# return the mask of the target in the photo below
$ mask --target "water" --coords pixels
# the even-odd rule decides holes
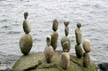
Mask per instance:
[[[69,28],[70,34],[69,36],[72,42],[71,41],[72,45],[71,52],[74,53],[75,39],[74,31],[76,27],[77,22],[81,22],[82,24],[82,28],[81,28],[83,35],[83,39],[87,37],[88,38],[91,40],[92,44],[92,50],[90,54],[91,58],[95,63],[108,62],[108,39],[107,41],[108,35],[108,14],[108,1],[106,0],[0,0],[0,42],[0,61],[1,65],[10,65],[12,66],[16,60],[17,59],[22,55],[19,48],[19,40],[24,33],[22,27],[23,18],[23,14],[25,11],[29,12],[29,18],[28,18],[31,24],[32,30],[30,34],[33,36],[33,47],[31,51],[32,52],[36,52],[43,51],[46,45],[45,39],[48,34],[49,36],[52,32],[52,20],[56,18],[59,22],[59,31],[58,29],[59,35],[58,48],[56,48],[61,50],[61,46],[60,41],[61,37],[64,36],[64,28],[63,21],[67,20],[70,21]]]

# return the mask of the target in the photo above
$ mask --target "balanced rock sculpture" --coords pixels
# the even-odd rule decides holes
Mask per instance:
[[[27,19],[28,13],[26,12],[25,11],[24,16],[25,19],[23,23],[23,28],[25,33],[21,38],[19,42],[19,44],[21,51],[24,55],[28,55],[32,47],[33,43],[32,36],[28,33],[30,32],[30,28],[28,24]]]
[[[68,37],[69,31],[69,27],[68,29],[69,22],[64,22],[65,28],[65,35],[66,36],[62,37],[61,42],[62,47],[64,52],[69,52],[70,48],[70,39]]]
[[[52,28],[53,32],[51,36],[51,45],[55,51],[57,47],[58,34],[57,29],[58,31],[58,21],[56,19],[53,21],[53,25]]]
[[[85,52],[83,56],[83,66],[87,68],[90,64],[90,60],[89,53],[91,50],[90,46],[91,48],[90,40],[89,39],[84,39],[83,43],[83,47],[85,51]]]
[[[76,55],[79,59],[80,58],[83,56],[83,51],[81,47],[82,37],[81,31],[80,30],[81,24],[79,23],[78,22],[77,27],[75,30],[76,42],[77,44],[75,46]]]
[[[46,38],[47,46],[44,51],[45,57],[47,63],[51,63],[51,60],[54,54],[54,50],[52,46],[51,45],[51,38],[49,37]]]
[[[61,55],[61,65],[63,69],[67,69],[69,67],[70,63],[70,56],[68,52],[63,52]]]

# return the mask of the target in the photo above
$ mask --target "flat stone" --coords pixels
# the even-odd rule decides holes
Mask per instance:
[[[34,67],[39,64],[39,59],[40,61],[43,57],[43,53],[33,53],[31,54],[30,54],[26,56],[21,56],[16,62],[13,67],[13,71],[23,71],[32,67]]]

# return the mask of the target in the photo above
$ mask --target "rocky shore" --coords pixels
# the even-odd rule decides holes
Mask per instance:
[[[12,71],[93,71],[97,71],[95,64],[91,62],[89,66],[87,68],[83,67],[82,62],[83,62],[82,59],[78,59],[76,56],[70,55],[70,66],[65,70],[61,67],[60,59],[62,51],[56,51],[52,59],[52,63],[47,63],[45,60],[44,53],[43,52],[33,53],[32,53],[27,56],[22,56],[17,60],[12,69]]]

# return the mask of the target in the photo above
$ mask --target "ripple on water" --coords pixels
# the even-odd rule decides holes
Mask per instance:
[[[92,42],[92,49],[91,56],[95,58],[96,58],[96,63],[101,62],[103,62],[103,58],[105,58],[106,63],[108,59],[108,49],[107,40],[108,36],[107,32],[108,30],[107,26],[108,28],[107,22],[108,24],[108,15],[107,17],[108,9],[108,2],[106,2],[106,0],[65,0],[24,0],[0,0],[0,17],[1,15],[0,22],[0,37],[3,37],[1,38],[0,39],[0,52],[4,52],[2,53],[0,53],[0,59],[2,63],[12,63],[17,59],[16,56],[21,54],[18,44],[18,42],[23,33],[24,33],[22,28],[23,14],[26,11],[28,11],[30,15],[29,18],[29,19],[31,23],[32,30],[30,34],[33,36],[33,40],[34,42],[32,51],[36,52],[37,51],[43,51],[46,44],[46,42],[45,40],[47,35],[50,35],[52,32],[52,23],[53,19],[57,18],[60,24],[59,25],[58,34],[59,32],[59,39],[58,44],[59,48],[57,49],[61,49],[61,46],[60,41],[62,36],[64,36],[64,26],[63,21],[65,20],[69,20],[70,22],[69,26],[70,30],[70,39],[72,42],[72,50],[74,50],[75,41],[75,37],[74,32],[76,25],[77,22],[81,22],[82,23],[82,27],[81,29],[83,33],[83,38],[86,37],[90,38]],[[13,54],[12,57],[7,55],[8,54]]]

